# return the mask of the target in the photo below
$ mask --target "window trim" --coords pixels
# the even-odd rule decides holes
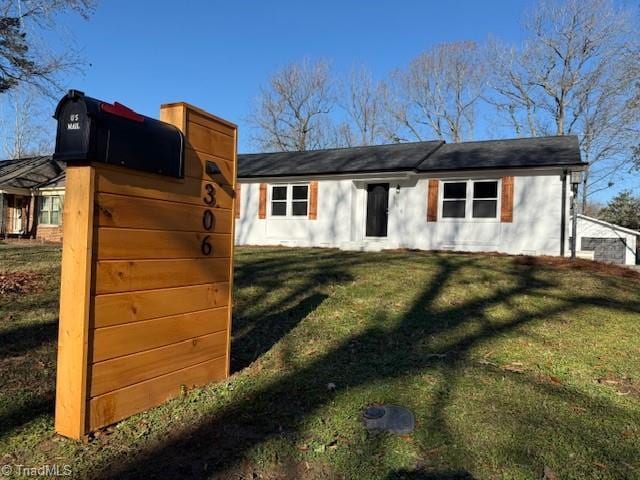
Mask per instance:
[[[53,195],[42,195],[38,196],[38,210],[37,214],[38,218],[38,226],[47,227],[60,227],[62,224],[63,202],[63,195],[51,194]],[[58,212],[58,223],[52,223],[52,213]],[[45,210],[43,209],[43,205],[47,199],[50,199],[50,205],[49,209]],[[46,212],[48,217],[47,222],[41,222],[43,212]],[[54,198],[57,198],[58,207],[57,209],[53,209]]]
[[[438,221],[454,223],[500,223],[500,219],[502,195],[502,178],[488,177],[486,178],[448,178],[440,179],[438,191]],[[497,182],[496,216],[489,218],[473,218],[473,203],[474,199],[473,194],[474,184],[477,182],[491,182]],[[444,187],[444,183],[466,183],[465,217],[443,217]],[[488,198],[482,200],[494,200],[494,198]]]
[[[276,220],[291,219],[309,219],[310,187],[310,182],[297,182],[295,183],[281,183],[269,184],[268,193],[268,218]],[[305,201],[301,199],[293,200],[293,186],[303,186],[307,187],[307,195],[306,200],[307,207],[305,215],[293,215],[293,203],[298,202],[300,203]],[[274,186],[275,187],[286,187],[286,196],[285,200],[272,200]],[[273,202],[286,203],[286,211],[285,215],[273,215]]]

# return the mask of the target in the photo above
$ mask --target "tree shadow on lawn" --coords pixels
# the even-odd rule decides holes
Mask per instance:
[[[0,441],[6,435],[14,431],[20,427],[30,422],[36,418],[44,415],[53,416],[54,411],[55,395],[54,391],[51,390],[44,394],[40,394],[32,398],[27,399],[19,405],[0,414]]]
[[[58,326],[57,321],[20,325],[0,332],[0,403],[5,403],[5,399],[9,400],[6,409],[0,409],[0,439],[40,416],[53,414],[55,399],[55,389],[54,380],[45,376],[34,366],[39,362],[48,362],[47,352],[54,349],[58,333]],[[16,400],[25,396],[26,399]],[[18,369],[17,365],[24,365]]]
[[[25,325],[20,325],[0,332],[0,360],[10,357],[26,354],[43,345],[49,343],[55,343],[58,332],[58,320],[50,322],[42,323],[33,323]]]
[[[576,294],[568,298],[558,296],[554,305],[543,310],[519,307],[517,301],[510,305],[509,318],[499,323],[489,321],[486,310],[521,295],[537,298],[553,297],[554,282],[536,275],[538,266],[514,266],[512,273],[519,281],[510,287],[494,287],[493,293],[442,309],[433,305],[449,281],[464,268],[477,268],[475,258],[436,254],[437,272],[415,300],[412,307],[396,322],[382,322],[344,341],[332,350],[304,367],[286,373],[282,378],[243,397],[241,401],[219,410],[190,430],[125,460],[111,460],[109,465],[98,466],[91,474],[96,478],[168,478],[173,477],[208,478],[228,475],[252,448],[277,438],[297,439],[305,418],[331,402],[336,395],[325,387],[332,381],[345,391],[377,382],[399,380],[428,370],[440,374],[443,379],[432,409],[422,428],[436,430],[445,443],[455,443],[464,449],[465,440],[449,428],[446,412],[466,364],[474,360],[469,357],[472,349],[492,339],[509,333],[529,323],[572,311],[591,304],[600,304],[620,312],[640,312],[640,302],[619,302],[601,297]],[[619,459],[628,458],[629,451],[612,451],[605,439],[598,440],[598,431],[586,431],[590,426],[579,422],[568,429],[559,429],[557,434],[569,442],[587,438],[611,458]],[[312,287],[313,282],[303,282],[278,303],[283,305],[302,296],[307,303],[267,344],[289,331],[320,299],[323,294],[313,290],[305,297],[305,289]],[[531,388],[559,398],[569,395],[571,401],[591,406],[592,400],[581,392],[549,387],[526,375],[519,375],[518,380]],[[472,478],[466,471],[433,471],[420,467],[413,471],[393,471],[388,478]],[[283,273],[287,268],[306,275],[303,258],[284,262],[266,261],[253,273],[268,275],[272,268]],[[268,309],[244,320],[256,332],[260,332],[259,319],[268,318],[264,331],[278,321],[278,313],[263,316]],[[526,444],[515,453],[519,462],[536,469],[541,459],[527,450]],[[515,429],[530,422],[543,422],[528,417],[526,412],[511,412],[502,414],[512,421]],[[350,278],[345,268],[348,257],[336,258],[334,265],[343,282]],[[604,402],[602,408],[593,412],[602,422],[618,408]],[[542,408],[536,413],[561,424],[563,418],[549,418],[559,414]],[[473,454],[470,448],[462,466],[467,469],[473,466]],[[353,453],[355,463],[369,463],[365,454]],[[240,282],[251,282],[251,272],[239,272]],[[461,329],[470,319],[477,323],[476,329]],[[267,282],[279,282],[279,274],[273,274]],[[245,356],[241,359],[245,363],[252,358]],[[351,267],[361,260],[356,256]],[[238,338],[239,344],[249,340]],[[259,291],[255,302],[261,301]],[[388,314],[381,312],[383,321]]]
[[[58,333],[58,321],[56,317],[58,308],[58,291],[59,267],[51,267],[50,262],[59,258],[59,246],[33,248],[29,245],[15,247],[4,247],[0,253],[0,267],[11,266],[7,271],[19,272],[35,272],[38,276],[33,285],[18,293],[4,294],[0,301],[0,440],[16,432],[23,426],[40,417],[50,418],[53,416],[55,397],[55,378],[49,374],[55,364],[55,351]]]
[[[409,470],[403,469],[401,470],[393,471],[387,475],[386,480],[474,480],[474,477],[468,472],[462,470],[454,471],[443,471],[429,472],[423,469]]]
[[[326,294],[312,293],[293,306],[262,317],[255,315],[234,318],[234,332],[240,331],[241,333],[233,334],[231,350],[231,372],[234,373],[247,367],[267,351],[313,311],[317,309],[328,296]]]
[[[252,287],[251,298],[243,302],[234,302],[241,305],[235,308],[232,326],[231,371],[233,373],[247,367],[286,335],[311,313],[317,309],[328,296],[325,290],[328,286],[346,284],[354,279],[348,269],[366,261],[362,256],[346,254],[338,251],[322,249],[308,249],[302,254],[292,250],[292,255],[285,257],[280,255],[246,263],[240,263],[235,269],[234,280],[236,292]],[[267,298],[272,291],[281,292],[284,286],[285,293],[272,298]]]

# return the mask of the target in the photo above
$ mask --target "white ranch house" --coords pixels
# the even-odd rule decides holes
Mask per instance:
[[[434,250],[483,251],[538,255],[569,255],[571,231],[569,173],[588,167],[580,158],[577,138],[569,136],[473,142],[450,144],[438,141],[300,152],[238,155],[237,201],[240,208],[235,228],[237,245],[272,245],[334,247],[351,250],[376,250],[394,248]],[[60,241],[65,183],[65,165],[48,156],[0,162],[0,237],[38,238],[44,241]],[[626,265],[640,263],[638,252],[640,233],[578,214],[578,256]]]
[[[239,155],[238,194],[239,215],[236,221],[236,244],[241,245],[275,245],[338,248],[348,250],[374,250],[401,248],[430,250],[484,251],[534,255],[568,255],[570,250],[570,208],[571,192],[569,177],[571,171],[587,169],[587,164],[581,161],[577,138],[573,136],[484,141],[449,144],[437,141],[312,151]],[[624,248],[635,248],[635,243]]]

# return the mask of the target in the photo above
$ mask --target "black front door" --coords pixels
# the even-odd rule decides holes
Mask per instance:
[[[366,233],[366,237],[387,237],[388,204],[389,184],[386,183],[382,184],[367,184],[367,204]]]

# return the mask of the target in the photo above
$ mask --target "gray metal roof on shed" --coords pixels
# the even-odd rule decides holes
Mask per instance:
[[[48,183],[61,176],[64,172],[65,166],[63,162],[54,161],[51,156],[39,156],[35,157],[0,161],[0,191],[3,187],[24,188],[33,188]]]
[[[543,137],[467,142],[452,144],[444,144],[417,167],[417,171],[422,172],[449,170],[532,167],[582,165],[577,136],[549,136]]]
[[[341,173],[357,173],[403,171],[412,170],[429,155],[442,145],[443,141],[428,141],[422,142],[368,146],[292,152],[245,154],[238,156],[238,177],[263,177],[317,175]]]
[[[238,155],[238,178],[304,176],[349,173],[364,173],[405,171],[426,172],[483,169],[496,169],[553,166],[581,166],[586,164],[581,161],[578,140],[576,136],[543,137],[479,141],[448,144],[441,141],[434,141],[296,152],[263,153]]]

